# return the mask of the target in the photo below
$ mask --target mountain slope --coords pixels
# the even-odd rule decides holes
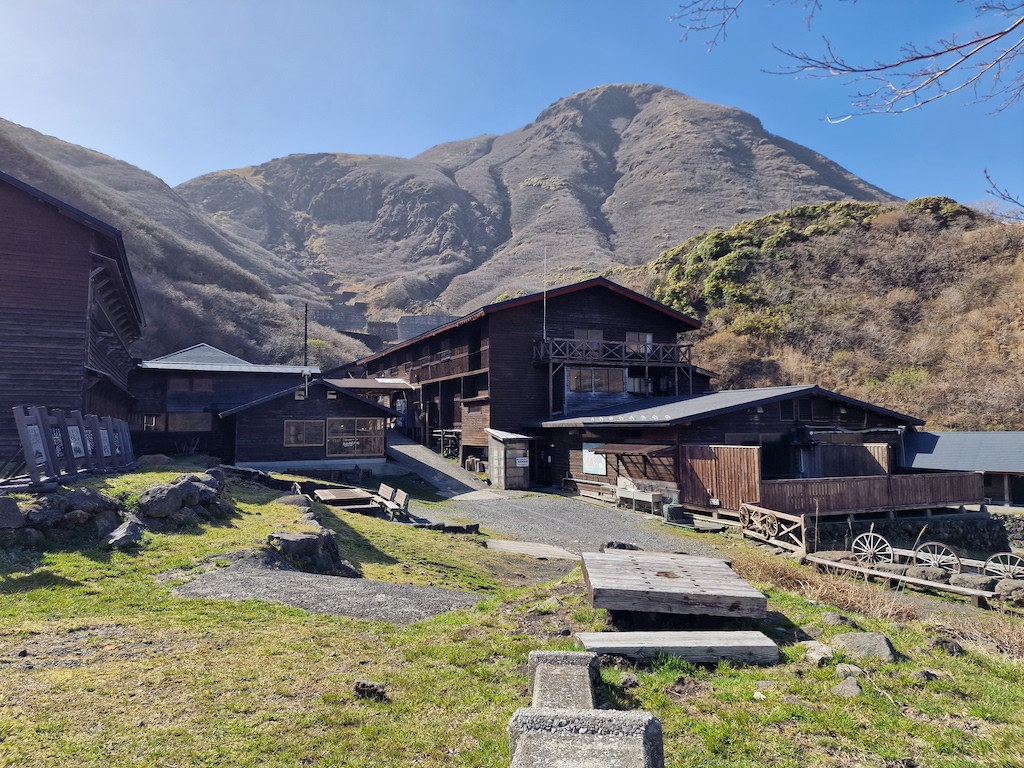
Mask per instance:
[[[702,102],[656,85],[609,85],[571,96],[549,107],[527,126],[502,136],[485,136],[437,146],[412,159],[328,154],[291,156],[254,167],[208,174],[180,185],[176,191],[225,229],[256,242],[309,274],[326,291],[355,291],[380,318],[404,311],[464,312],[502,294],[532,291],[542,286],[545,248],[553,281],[568,282],[617,265],[643,263],[696,232],[793,205],[833,200],[890,201],[895,199],[814,152],[767,133],[755,117],[735,109]]]
[[[193,208],[162,181],[134,166],[0,119],[0,169],[121,229],[147,318],[144,338],[133,351],[141,356],[155,356],[204,341],[257,362],[280,362],[295,359],[302,345],[301,307],[292,309],[305,300],[326,307],[327,301],[292,264],[254,243],[224,230]],[[364,347],[328,329],[316,328],[316,334],[338,348],[330,360],[350,358],[364,351]]]

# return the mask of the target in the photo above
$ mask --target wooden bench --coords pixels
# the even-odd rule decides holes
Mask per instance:
[[[404,491],[399,489],[395,491],[393,499],[383,502],[382,506],[390,515],[393,519],[399,517],[408,517],[408,505],[409,499],[408,494]]]

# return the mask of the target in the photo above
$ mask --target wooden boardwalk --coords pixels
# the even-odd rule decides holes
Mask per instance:
[[[314,492],[314,496],[316,500],[327,505],[347,507],[358,506],[368,504],[373,497],[373,493],[360,489],[319,489]]]
[[[730,616],[765,618],[767,610],[767,598],[735,573],[727,560],[695,556],[635,551],[610,551],[602,553],[582,553],[582,569],[593,607],[614,610],[725,617]]]
[[[674,656],[698,664],[715,664],[724,659],[748,664],[769,665],[778,664],[779,650],[775,642],[759,631],[645,631],[641,632],[580,632],[575,634],[587,651],[602,654],[611,654],[642,659],[652,659],[660,655]]]

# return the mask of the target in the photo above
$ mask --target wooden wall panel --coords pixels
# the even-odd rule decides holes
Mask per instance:
[[[910,509],[982,503],[984,493],[982,476],[977,473],[938,473],[930,474],[764,481],[761,488],[761,506],[778,511],[798,514],[897,508]]]
[[[739,510],[742,502],[757,503],[760,497],[760,449],[755,446],[683,445],[679,447],[679,472],[680,502],[709,507],[711,498],[717,498],[724,509]]]
[[[860,445],[826,444],[822,442],[804,453],[808,457],[809,465],[805,469],[807,476],[820,478],[829,477],[863,476],[884,475],[890,473],[890,447],[888,443],[875,443]]]

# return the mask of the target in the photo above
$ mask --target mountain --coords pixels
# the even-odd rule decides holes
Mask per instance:
[[[564,98],[543,111],[534,122],[502,136],[485,136],[435,146],[413,159],[345,154],[292,155],[256,166],[207,174],[176,187],[182,198],[240,241],[253,243],[309,277],[323,293],[369,302],[371,315],[383,320],[407,312],[461,313],[501,296],[531,292],[543,286],[545,253],[551,282],[561,285],[617,266],[642,264],[698,232],[796,205],[841,200],[888,202],[896,198],[861,180],[815,152],[766,132],[756,118],[739,110],[696,100],[670,89],[648,85],[608,85]]]
[[[157,356],[204,341],[255,362],[272,363],[300,359],[303,337],[302,303],[326,307],[330,302],[293,263],[215,224],[155,176],[114,158],[48,136],[0,119],[0,170],[121,229],[147,320],[144,338],[132,350],[141,357]],[[365,346],[331,330],[314,324],[311,335],[328,343],[314,346],[317,351],[330,348],[323,363],[346,361],[366,352]]]

